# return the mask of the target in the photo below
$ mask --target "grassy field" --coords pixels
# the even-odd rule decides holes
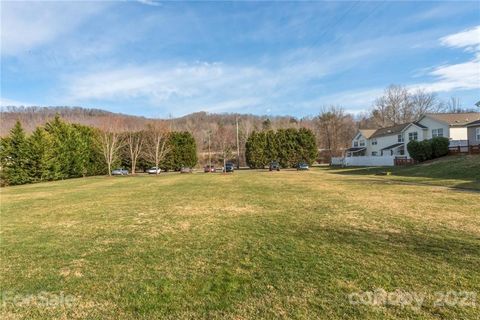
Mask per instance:
[[[279,172],[241,171],[229,175],[196,173],[191,175],[171,174],[116,178],[98,177],[5,188],[1,192],[1,261],[2,319],[72,318],[111,319],[165,318],[170,319],[271,319],[275,318],[366,319],[479,319],[480,313],[479,300],[473,308],[473,294],[480,295],[480,193],[422,184],[408,184],[390,177],[316,167],[308,172],[284,171]],[[376,305],[358,302],[370,291],[421,295],[425,300],[417,305],[395,305],[394,300]],[[68,296],[69,302],[55,304],[53,299]],[[448,293],[449,300],[444,301],[443,293]]]
[[[435,185],[439,185],[461,189],[472,189],[480,191],[480,155],[459,155],[455,156],[448,156],[422,163],[414,166],[398,167],[373,167],[351,168],[339,170],[332,168],[332,170],[349,175],[374,175],[383,172],[390,171],[392,175],[385,178],[388,180],[393,180],[398,182],[415,183]]]

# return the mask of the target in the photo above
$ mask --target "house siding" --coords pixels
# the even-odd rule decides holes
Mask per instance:
[[[398,143],[398,139],[397,134],[391,134],[391,135],[374,138],[373,139],[377,139],[377,143],[376,145],[372,145],[372,140],[371,138],[369,142],[370,142],[370,146],[368,150],[368,155],[371,156],[372,152],[376,152],[378,157],[382,155],[382,149],[392,145],[396,143]],[[386,150],[384,154],[389,156],[391,151],[387,150]]]
[[[424,129],[414,125],[410,125],[403,133],[404,137],[405,150],[405,154],[409,159],[410,157],[410,156],[407,149],[407,145],[410,140],[409,139],[409,133],[412,133],[417,132],[418,141],[421,141],[427,139],[426,136],[428,136],[428,129]]]
[[[476,129],[479,128],[480,128],[480,125],[475,125],[477,126],[472,126],[468,127],[468,141],[469,145],[480,145],[480,140],[477,140],[476,133]]]
[[[428,128],[427,129],[424,136],[424,139],[431,139],[432,137],[432,131],[435,129],[443,129],[443,136],[449,138],[451,138],[450,128],[448,124],[432,119],[428,117],[423,117],[418,123],[424,126]]]

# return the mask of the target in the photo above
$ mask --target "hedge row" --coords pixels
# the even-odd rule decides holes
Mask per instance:
[[[254,132],[248,137],[246,144],[246,156],[247,164],[252,168],[263,168],[273,161],[278,161],[282,167],[293,167],[300,162],[305,162],[312,165],[318,154],[314,133],[310,130],[305,128],[297,129],[290,129],[281,129],[277,131],[270,130],[266,131]]]
[[[415,160],[421,162],[444,156],[448,154],[449,150],[449,139],[444,137],[435,137],[429,140],[418,141],[414,140],[410,141],[407,145],[407,149],[411,157]]]
[[[107,165],[103,154],[99,137],[100,131],[92,127],[76,124],[67,123],[57,116],[43,127],[38,127],[32,134],[27,135],[19,122],[16,123],[9,136],[0,139],[0,185],[14,185],[87,176],[107,174]],[[177,170],[184,166],[194,167],[197,162],[196,144],[193,136],[187,132],[171,132],[168,136],[168,151],[160,166],[163,170]],[[118,160],[112,165],[129,168],[130,162],[127,150],[120,150],[117,156]],[[144,169],[154,165],[142,156],[138,160],[137,166]]]

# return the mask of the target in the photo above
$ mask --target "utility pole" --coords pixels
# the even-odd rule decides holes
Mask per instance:
[[[238,121],[238,117],[236,117],[236,134],[237,152],[237,169],[241,168],[240,167],[240,155],[239,138],[239,130]]]
[[[208,149],[209,163],[209,167],[210,165],[209,170],[211,167],[211,156],[210,141],[210,136],[211,132],[209,130],[208,132]]]

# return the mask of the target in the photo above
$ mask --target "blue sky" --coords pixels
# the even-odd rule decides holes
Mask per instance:
[[[480,2],[415,2],[349,1],[275,2],[161,2],[144,0],[140,1],[54,2],[1,2],[1,105],[81,106],[152,117],[179,116],[198,111],[304,116],[317,114],[322,106],[335,104],[355,113],[368,110],[375,98],[390,84],[401,84],[413,89],[420,88],[436,92],[440,98],[458,97],[464,107],[472,107],[480,98]]]

